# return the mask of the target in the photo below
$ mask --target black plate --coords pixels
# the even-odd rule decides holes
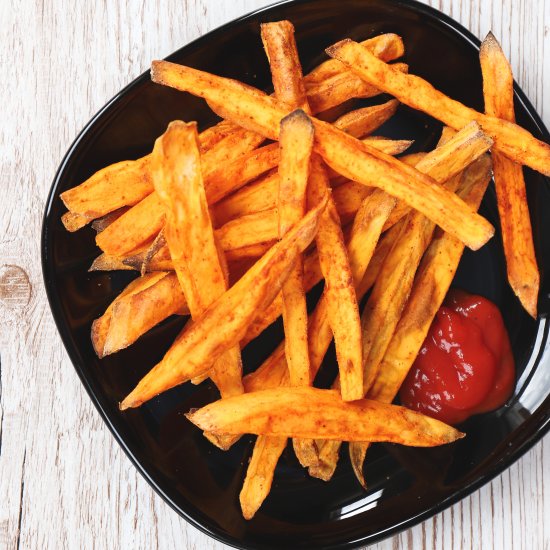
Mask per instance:
[[[366,469],[369,491],[364,493],[355,481],[345,451],[333,480],[328,484],[307,477],[288,448],[277,468],[273,490],[254,519],[248,522],[241,518],[238,497],[253,439],[243,439],[227,454],[212,447],[181,413],[216,397],[208,383],[197,387],[188,384],[160,396],[138,409],[121,414],[116,405],[155,362],[159,360],[182,325],[182,319],[171,319],[141,338],[133,347],[99,362],[90,343],[90,325],[134,275],[126,273],[87,273],[91,261],[98,253],[90,227],[69,235],[59,221],[64,210],[58,194],[89,177],[94,171],[118,160],[135,158],[149,152],[155,139],[172,119],[198,120],[202,129],[216,120],[201,99],[150,83],[148,72],[135,80],[94,117],[71,146],[56,175],[47,203],[42,234],[43,273],[52,311],[69,356],[99,412],[128,456],[157,492],[182,516],[206,533],[229,544],[246,548],[347,547],[374,542],[419,522],[464,497],[508,467],[546,433],[550,425],[550,368],[547,347],[548,326],[545,317],[535,322],[524,313],[505,281],[504,261],[498,235],[477,253],[465,253],[455,284],[489,298],[499,305],[509,330],[518,367],[518,380],[514,397],[499,411],[470,419],[463,427],[468,436],[456,444],[434,449],[417,449],[377,444],[369,453]],[[287,2],[247,15],[212,32],[169,56],[170,60],[242,80],[269,91],[269,70],[259,38],[259,23],[289,18],[294,23],[304,71],[308,71],[324,58],[323,48],[344,37],[361,39],[385,32],[396,32],[404,38],[411,72],[427,78],[438,88],[471,107],[482,109],[481,79],[478,58],[479,41],[457,23],[433,9],[415,2],[392,0],[324,0],[313,2]],[[550,225],[543,213],[550,205],[549,181],[538,174],[525,170],[539,262],[545,275],[550,261]],[[386,135],[415,138],[417,150],[434,146],[441,124],[401,106],[397,116],[382,130]],[[549,134],[524,94],[516,87],[517,121],[538,137],[549,142]],[[274,327],[244,353],[247,367],[254,368],[273,349],[280,337],[280,327]],[[494,191],[489,189],[481,212],[497,225]],[[543,313],[548,302],[541,298]]]

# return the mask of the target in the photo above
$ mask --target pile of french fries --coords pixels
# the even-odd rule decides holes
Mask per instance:
[[[329,481],[336,467],[342,442],[348,441],[352,465],[359,481],[364,485],[363,463],[370,442],[391,442],[415,446],[433,446],[453,442],[464,435],[452,427],[392,403],[451,284],[465,246],[477,250],[491,238],[495,229],[476,212],[494,173],[509,282],[525,309],[535,318],[539,281],[521,165],[550,175],[550,148],[514,123],[512,71],[496,40],[489,34],[480,51],[486,113],[479,113],[443,95],[401,63],[388,64],[404,55],[404,43],[396,34],[384,34],[359,43],[347,39],[328,48],[329,59],[303,77],[291,22],[283,21],[261,25],[261,36],[271,69],[274,91],[271,97],[242,83],[164,61],[152,62],[152,81],[203,97],[222,120],[198,135],[196,124],[174,120],[157,140],[150,155],[106,167],[61,197],[68,209],[62,220],[69,232],[93,222],[101,252],[91,270],[139,270],[140,276],[127,286],[92,326],[92,343],[100,358],[129,346],[150,329],[173,314],[191,317],[164,357],[120,403],[121,410],[137,407],[175,385],[212,379],[222,399],[186,415],[214,445],[226,450],[244,433],[258,435],[240,497],[244,518],[252,518],[270,491],[277,462],[291,437],[296,457],[312,476]],[[395,158],[410,146],[410,140],[390,140],[372,134],[396,112],[399,102],[427,113],[445,125],[435,150]],[[241,349],[282,315],[285,339],[257,370],[242,378]],[[331,390],[315,389],[313,383],[334,338],[339,371]],[[335,120],[326,113],[354,98],[370,98],[384,93],[396,98],[373,106],[350,110]],[[324,279],[324,290],[315,308],[308,316],[305,293]],[[358,303],[369,294],[362,315]]]

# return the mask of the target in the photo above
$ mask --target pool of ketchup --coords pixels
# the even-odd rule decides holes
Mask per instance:
[[[400,398],[403,405],[450,424],[459,424],[472,415],[493,410],[504,404],[512,392],[515,379],[515,367],[509,339],[501,314],[496,305],[483,297],[452,288],[438,311],[416,360],[400,390]]]

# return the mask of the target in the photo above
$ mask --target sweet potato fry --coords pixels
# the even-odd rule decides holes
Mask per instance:
[[[259,508],[269,493],[271,488],[276,465],[280,457],[286,446],[288,438],[284,436],[279,437],[275,436],[258,436],[248,466],[246,475],[239,498],[244,519],[251,519]]]
[[[219,226],[239,217],[269,209],[275,208],[277,203],[278,177],[276,172],[271,172],[213,206],[214,216]],[[375,136],[370,136],[362,141],[378,150],[391,155],[400,154],[413,144],[410,140],[392,140]],[[357,210],[360,200],[356,207],[349,212],[349,206],[340,201],[338,207],[346,210],[346,221],[350,221]],[[361,191],[355,194],[365,197],[372,189],[360,184],[354,184],[354,187],[360,187]],[[332,197],[336,200],[336,192],[341,189],[342,185],[338,185]]]
[[[306,208],[306,191],[309,173],[310,158],[313,142],[313,127],[306,114],[300,110],[295,110],[281,121],[279,140],[280,149],[278,218],[280,238],[305,215]],[[303,282],[303,262],[300,256],[296,259],[295,264],[282,288],[283,310],[283,322],[286,336],[285,343],[285,350],[291,385],[301,386],[311,384],[307,343],[307,312]],[[274,32],[277,26],[270,24],[262,26],[262,32]],[[270,38],[264,38],[264,45],[269,53]],[[273,63],[282,56],[271,56],[269,61]],[[272,74],[278,74],[272,65]],[[290,47],[288,51],[296,51]]]
[[[409,295],[416,270],[423,254],[431,239],[435,226],[433,222],[418,212],[411,212],[407,216],[401,235],[385,260],[380,273],[362,315],[364,383],[364,395],[368,391],[378,373],[379,366]],[[491,147],[493,141],[483,134],[475,122],[469,124],[445,143],[448,134],[443,135],[438,148],[443,150],[443,154],[426,155],[417,165],[417,170],[424,172],[443,185],[448,191],[455,192],[460,182],[460,173],[456,170],[462,170]],[[447,151],[454,151],[447,162],[440,162]],[[443,170],[446,165],[450,171]]]
[[[84,217],[89,221],[104,215],[121,207],[135,204],[152,192],[153,187],[148,170],[149,155],[133,161],[124,161],[113,164],[95,173],[83,183],[76,187],[63,192],[60,197],[71,214]],[[112,189],[124,191],[119,193]]]
[[[148,176],[148,155],[137,161],[123,161],[100,170],[85,182],[63,194],[62,198],[70,211],[61,218],[69,231],[76,231],[94,219],[103,215],[116,208],[116,204],[125,205],[136,204],[151,192],[152,186]],[[386,34],[363,42],[372,49],[373,53],[385,61],[393,60],[403,54],[403,44],[401,38],[392,34]],[[223,139],[241,131],[240,127],[229,121],[224,120],[212,127],[207,129],[198,136],[202,154],[219,144]],[[336,105],[354,97],[354,93],[365,93],[365,85],[349,72],[350,78],[356,82],[351,86],[341,77],[342,84],[336,86],[334,81],[325,94],[330,96],[328,104]],[[334,60],[329,60],[319,67],[318,77],[323,72],[329,74],[341,69],[341,63]],[[324,101],[323,94],[317,90],[318,103]],[[372,88],[368,95],[375,95],[380,92]],[[123,163],[129,163],[127,173],[122,168]],[[320,80],[312,74],[310,80]],[[129,196],[127,192],[131,186],[132,192]],[[225,166],[225,163],[220,163],[216,166]],[[143,160],[143,165],[139,164]]]
[[[485,219],[473,212],[455,195],[445,191],[431,179],[392,157],[379,152],[328,124],[312,118],[315,129],[315,149],[332,168],[350,179],[366,185],[379,187],[398,198],[402,198],[445,230],[450,232],[459,238],[472,249],[477,249],[493,235],[494,229]],[[216,106],[223,104],[223,115],[255,131],[263,132],[266,137],[277,139],[280,119],[285,115],[275,101],[256,90],[235,81],[165,61],[153,61],[151,73],[153,81],[203,97]]]
[[[394,115],[399,104],[398,100],[391,100],[383,104],[357,109],[343,115],[334,122],[334,126],[357,138],[361,138],[370,134],[377,129]]]
[[[306,113],[310,112],[302,77],[302,72],[295,40],[293,25],[287,21],[263,24],[261,30],[262,40],[270,65],[275,96],[286,109],[297,109],[281,120],[279,135],[280,152],[278,201],[277,205],[279,216],[279,237],[283,236],[286,231],[303,216],[306,210],[306,197],[314,134],[313,126]],[[308,348],[308,319],[303,280],[303,259],[299,255],[281,291],[284,329],[287,336],[285,340],[285,354],[290,384],[300,386],[311,385]],[[317,449],[313,440],[293,439],[293,445],[296,456],[302,466],[306,467],[317,460]],[[331,201],[329,194],[326,204],[330,207]],[[319,224],[323,225],[323,214]]]
[[[361,398],[362,379],[360,322],[357,299],[353,283],[353,277],[348,259],[341,229],[339,217],[332,200],[322,216],[316,241],[321,268],[325,279],[324,293],[331,329],[334,335],[338,363],[341,381],[341,391],[344,401]],[[313,205],[328,187],[328,179],[322,167],[320,159],[314,157],[308,191],[308,201]]]
[[[416,357],[437,311],[441,305],[453,279],[464,249],[464,244],[449,234],[438,230],[435,235],[422,260],[407,303],[383,358],[378,375],[368,393],[368,398],[389,403],[393,400]],[[465,172],[458,193],[473,210],[478,208],[491,177],[491,162],[486,154],[472,164]],[[360,483],[364,486],[363,465],[365,455],[368,448],[368,443],[350,444],[350,455],[354,471]]]
[[[101,358],[127,347],[133,343],[142,335],[154,326],[171,315],[176,314],[184,315],[189,313],[175,273],[154,272],[139,278],[134,281],[113,301],[104,314],[92,323],[92,343],[97,354]]]
[[[362,41],[360,44],[369,49],[372,53],[382,60],[387,62],[392,61],[400,57],[404,54],[404,45],[401,37],[392,33],[387,33]],[[332,59],[328,59],[315,68],[303,78],[306,88],[314,84],[341,73],[344,68],[342,64],[336,60]]]
[[[494,140],[494,148],[516,162],[530,167],[546,175],[550,175],[550,145],[538,140],[526,130],[510,121],[480,113],[446,96],[420,77],[396,71],[389,65],[380,60],[360,44],[348,39],[329,47],[326,51],[332,57],[342,62],[365,81],[391,94],[404,104],[427,113],[453,128],[459,130],[471,121],[477,121],[485,133]]]
[[[307,247],[316,234],[319,216],[326,204],[326,200],[310,211],[279,243],[274,246],[232,287],[210,306],[199,319],[182,331],[164,357],[139,383],[120,405],[121,410],[139,405],[166,390],[209,371],[218,357],[228,349],[236,345],[245,334],[247,326],[257,315],[258,310],[263,310],[273,299],[281,287],[297,255]]]
[[[139,249],[152,242],[164,225],[165,217],[164,211],[161,201],[156,193],[151,193],[131,208],[96,236],[96,244],[106,254],[114,256],[125,256]]]
[[[269,61],[275,95],[284,108],[292,111],[296,109],[309,110],[305,88],[302,77],[302,71],[294,36],[294,28],[291,22],[285,20],[261,25],[261,36],[264,48]]]
[[[225,258],[219,253],[209,215],[201,171],[196,124],[174,121],[156,142],[152,155],[150,168],[155,190],[164,206],[166,213],[165,235],[177,276],[188,304],[193,319],[198,319],[214,301],[224,294],[228,286]],[[216,361],[209,375],[218,387],[222,398],[242,393],[242,365],[239,346],[237,345],[226,350]],[[210,435],[209,439],[222,448],[226,448],[231,444],[227,438],[216,438]]]
[[[276,208],[267,210],[245,215],[228,222],[216,230],[216,236],[222,249],[227,251],[250,245],[273,241],[277,239],[279,235],[278,228],[278,212]]]
[[[309,104],[313,113],[317,113],[326,111],[352,98],[368,98],[376,96],[380,94],[380,89],[375,86],[365,83],[361,78],[349,71],[331,76],[323,81],[307,87],[306,91]],[[401,71],[405,73],[408,71],[408,65],[404,63],[397,63],[391,66],[397,71]]]
[[[263,140],[258,135],[242,130],[230,134],[218,142],[214,147],[204,154],[202,161],[203,178],[205,183],[205,189],[209,203],[218,200],[241,185],[245,184],[255,173],[255,165],[250,162],[252,172],[248,169],[244,170],[241,163],[245,160],[250,160],[247,153]],[[153,240],[160,230],[164,223],[164,209],[155,192],[152,192],[121,216],[96,237],[96,244],[107,254],[115,256],[124,256],[148,242]],[[220,167],[226,167],[232,161],[237,163],[237,170],[241,175],[240,179],[234,180],[235,171],[231,169],[220,172]],[[147,172],[150,181],[150,157],[148,157]]]
[[[493,170],[504,251],[506,260],[508,279],[513,290],[526,310],[532,317],[536,318],[540,278],[534,248],[531,224],[522,167],[497,151],[492,152]],[[480,47],[480,59],[483,78],[485,109],[487,115],[501,118],[510,122],[515,122],[513,80],[511,67],[495,37],[490,32]]]
[[[346,403],[341,398],[339,392],[308,387],[288,387],[248,393],[214,402],[186,415],[189,420],[200,428],[209,431],[238,434],[251,433],[261,435],[327,439],[344,439],[349,441],[390,442],[421,447],[429,447],[450,443],[465,436],[461,432],[439,421],[403,407],[364,399]]]

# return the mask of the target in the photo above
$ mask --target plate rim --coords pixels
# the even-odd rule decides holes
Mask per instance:
[[[50,255],[48,245],[50,237],[49,224],[53,202],[58,199],[58,188],[66,168],[80,144],[103,116],[120,100],[129,98],[133,90],[150,77],[149,69],[127,84],[93,115],[78,134],[65,153],[57,169],[46,199],[42,221],[40,248],[43,281],[50,310],[64,347],[79,378],[101,418],[129,460],[150,486],[172,510],[198,530],[218,541],[235,548],[262,550],[273,546],[257,543],[243,545],[231,537],[203,524],[188,512],[177,505],[150,474],[126,443],[105,405],[103,397],[94,391],[74,348],[70,343],[70,330],[63,321],[63,314],[55,283],[53,260]],[[523,444],[517,448],[500,464],[496,464],[488,473],[466,485],[430,508],[382,531],[349,541],[322,547],[328,549],[344,548],[349,549],[374,544],[413,527],[452,506],[493,480],[514,464],[550,432],[550,414],[543,423]],[[443,23],[478,50],[482,42],[459,22],[437,9],[416,0],[384,0],[398,8],[405,7]],[[197,47],[208,40],[213,33],[221,33],[240,23],[256,19],[263,13],[285,5],[314,3],[316,0],[280,0],[249,12],[212,29],[169,54],[164,59],[169,60],[179,54],[182,50]],[[546,141],[550,143],[550,134],[534,106],[514,78],[514,94],[537,126]],[[541,406],[550,398],[550,387],[547,396]],[[536,321],[541,322],[541,315]]]

